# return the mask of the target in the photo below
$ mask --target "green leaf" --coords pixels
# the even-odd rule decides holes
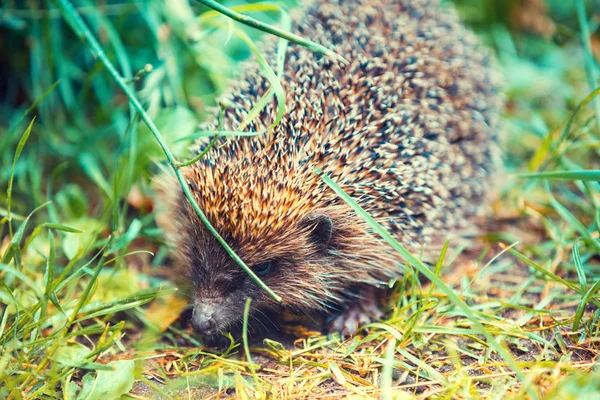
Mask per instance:
[[[128,393],[132,389],[135,378],[134,374],[135,364],[133,360],[120,360],[108,363],[109,370],[100,370],[95,373],[89,373],[84,376],[82,382],[82,389],[77,399],[80,400],[96,400],[117,399],[121,396]]]
[[[79,362],[83,360],[90,354],[91,350],[82,344],[76,342],[72,342],[58,348],[50,358],[55,361],[60,362]]]
[[[135,218],[131,223],[126,233],[115,241],[115,245],[107,253],[112,253],[117,251],[128,246],[132,241],[138,237],[141,230],[143,226],[141,221]]]
[[[81,391],[81,387],[75,382],[70,379],[72,375],[68,375],[66,379],[63,380],[63,395],[66,400],[73,400],[77,399],[77,394]]]
[[[66,257],[70,260],[74,259],[77,255],[86,251],[91,244],[95,239],[99,231],[106,227],[100,220],[86,218],[68,222],[72,229],[82,232],[83,233],[67,232],[62,240],[62,249]]]
[[[67,366],[83,369],[100,370],[105,370],[112,371],[112,368],[104,364],[90,362],[87,358],[92,351],[85,346],[77,342],[69,342],[57,349],[50,358],[54,361]]]
[[[79,233],[83,232],[82,230],[56,223],[44,223],[37,226],[29,236],[23,246],[23,251],[25,251],[43,229],[46,228],[52,229],[65,232],[74,233]]]
[[[600,399],[600,374],[596,373],[587,373],[579,372],[562,380],[546,397],[547,400],[565,400]]]

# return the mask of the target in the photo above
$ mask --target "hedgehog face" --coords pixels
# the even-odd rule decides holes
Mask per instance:
[[[172,176],[165,174],[155,179],[157,194],[157,222],[164,232],[171,247],[176,268],[192,287],[194,307],[192,324],[200,334],[209,335],[229,328],[242,320],[244,306],[247,298],[252,298],[252,310],[261,310],[283,307],[301,311],[321,309],[339,300],[338,296],[348,278],[348,268],[337,268],[341,240],[345,243],[356,233],[350,227],[347,207],[336,205],[329,199],[317,198],[298,187],[282,187],[264,179],[244,184],[240,189],[248,190],[242,193],[231,193],[229,182],[239,181],[247,175],[233,168],[217,172],[207,165],[202,168],[183,171],[199,205],[213,226],[242,260],[257,274],[266,285],[283,298],[283,303],[277,303],[248,276],[208,231],[183,194]],[[318,179],[315,173],[293,180],[302,184]],[[209,180],[214,174],[222,178],[219,182]]]
[[[252,311],[285,308],[301,312],[324,311],[358,294],[346,288],[355,285],[379,285],[390,277],[398,275],[397,254],[387,246],[379,246],[364,224],[344,202],[336,202],[335,194],[325,197],[328,192],[320,191],[322,197],[316,198],[313,192],[291,188],[283,194],[281,186],[272,184],[267,180],[244,185],[248,192],[231,194],[227,182],[239,180],[239,173],[221,172],[222,182],[206,183],[207,179],[201,179],[194,175],[187,176],[198,203],[213,226],[236,253],[261,279],[267,286],[282,297],[282,303],[277,303],[248,276],[209,232],[180,190],[176,181],[167,175],[155,180],[158,191],[157,220],[171,246],[176,268],[192,287],[193,307],[192,326],[202,335],[211,336],[222,330],[227,330],[242,321],[244,308],[247,298],[252,298]],[[208,174],[209,167],[191,172]],[[306,183],[313,175],[296,181]],[[280,196],[271,195],[273,190],[279,191]]]
[[[290,226],[287,233],[282,232],[278,235],[283,241],[273,237],[259,239],[241,246],[224,231],[223,236],[229,241],[233,248],[252,269],[270,288],[283,297],[283,306],[299,309],[307,308],[311,309],[323,307],[323,293],[332,285],[323,278],[328,275],[324,271],[331,271],[332,257],[328,255],[328,247],[333,235],[333,223],[330,217],[325,214],[311,214],[301,219],[295,226]],[[224,330],[241,321],[245,302],[248,297],[252,298],[252,310],[273,308],[278,305],[229,257],[225,251],[203,226],[190,232],[181,249],[186,251],[184,261],[191,271],[190,278],[194,284],[194,306],[192,325],[197,332],[206,336],[214,335],[220,330]]]

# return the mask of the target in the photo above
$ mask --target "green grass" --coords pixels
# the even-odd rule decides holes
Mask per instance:
[[[167,254],[154,221],[149,183],[158,162],[168,161],[175,168],[190,158],[187,149],[195,136],[215,136],[198,125],[216,113],[215,99],[245,57],[256,57],[274,88],[266,93],[258,107],[283,95],[278,80],[282,66],[268,67],[255,43],[260,33],[194,2],[109,3],[101,6],[78,0],[78,12],[98,40],[97,57],[72,29],[73,17],[53,5],[24,9],[9,1],[0,8],[0,69],[10,79],[0,87],[5,90],[0,107],[0,398],[126,398],[213,398],[332,398],[352,395],[358,398],[565,398],[600,397],[600,309],[600,143],[598,86],[600,39],[598,14],[593,18],[591,3],[546,0],[547,8],[523,8],[518,1],[455,0],[464,19],[496,53],[506,77],[507,102],[503,140],[507,175],[490,221],[491,231],[462,252],[444,251],[435,267],[430,269],[408,253],[407,273],[397,281],[388,305],[388,320],[374,323],[358,335],[344,340],[315,333],[310,322],[294,319],[282,322],[282,329],[300,338],[292,345],[268,337],[262,342],[234,342],[223,353],[206,348],[179,317],[188,301],[171,283]],[[235,10],[284,29],[287,17],[274,5],[243,6]],[[406,251],[382,230],[381,234],[401,253]],[[285,40],[280,40],[280,55],[286,54]],[[358,211],[371,225],[368,214]],[[325,176],[333,190],[340,190]]]

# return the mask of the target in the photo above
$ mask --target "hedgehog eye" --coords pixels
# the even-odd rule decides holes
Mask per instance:
[[[271,269],[273,263],[272,261],[268,261],[256,265],[253,267],[253,271],[259,276],[263,276],[263,277],[268,275]]]

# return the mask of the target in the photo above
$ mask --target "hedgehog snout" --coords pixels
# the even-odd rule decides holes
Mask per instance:
[[[194,307],[191,321],[193,329],[200,334],[204,336],[210,336],[216,334],[219,328],[218,323],[218,304],[216,300],[212,299],[202,299],[204,300],[197,301]]]

